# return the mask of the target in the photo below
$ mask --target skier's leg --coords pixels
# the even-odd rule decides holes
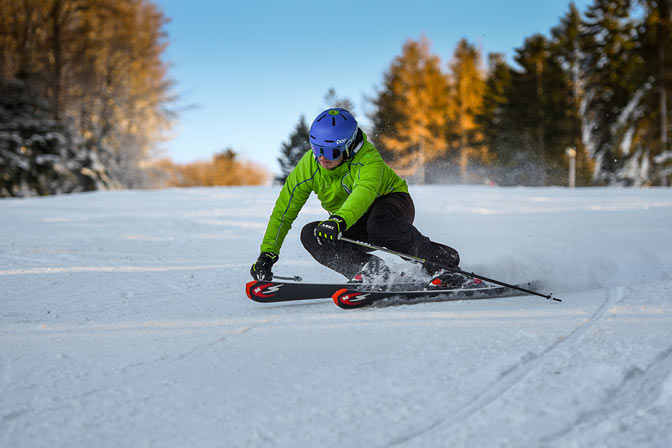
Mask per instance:
[[[410,195],[406,193],[393,193],[381,197],[376,200],[369,211],[369,216],[367,222],[368,241],[374,244],[439,263],[455,267],[459,265],[459,255],[456,250],[448,246],[431,241],[413,226],[415,214],[414,204]],[[429,274],[433,273],[432,267],[426,267]]]
[[[368,253],[369,249],[339,241],[332,245],[318,245],[313,231],[320,221],[317,221],[306,224],[303,228],[301,234],[301,241],[304,247],[317,262],[343,275],[349,280],[354,278],[357,274],[361,273],[364,266],[368,264],[372,266],[382,263],[382,259]],[[366,239],[365,221],[361,220],[350,228],[343,234],[353,239]]]
[[[356,223],[342,234],[352,239],[370,242],[370,243],[446,265],[459,266],[459,255],[455,249],[432,241],[417,230],[413,225],[415,214],[414,205],[410,195],[406,193],[393,193],[377,198],[364,216]],[[302,229],[301,240],[303,245],[316,261],[350,279],[363,272],[374,275],[384,273],[388,270],[383,260],[371,254],[363,247],[339,241],[334,245],[320,246],[314,237],[314,230],[319,221],[309,223]],[[430,266],[424,266],[430,275],[436,271]]]

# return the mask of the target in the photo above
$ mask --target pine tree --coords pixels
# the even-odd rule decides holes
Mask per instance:
[[[483,136],[483,141],[494,157],[492,176],[500,183],[507,185],[526,184],[530,185],[553,184],[566,184],[569,161],[565,153],[569,147],[578,150],[577,165],[578,185],[591,183],[592,163],[581,143],[581,118],[579,111],[584,92],[584,78],[585,60],[583,52],[582,27],[580,15],[574,4],[570,4],[569,11],[561,20],[561,24],[551,30],[553,39],[549,41],[542,35],[531,36],[516,52],[516,68],[509,67],[502,55],[492,53],[489,57],[489,68],[483,103],[483,111],[477,119]]]
[[[640,134],[643,147],[649,148],[651,158],[655,164],[657,181],[664,185],[669,185],[672,175],[672,145],[670,144],[669,129],[672,129],[672,108],[670,104],[672,96],[672,56],[669,49],[672,48],[672,0],[640,0],[639,2],[644,8],[644,16],[642,24],[638,29],[638,40],[643,62],[639,67],[641,71],[640,80],[647,79],[652,79],[652,87],[645,95],[643,102],[646,108],[640,124]],[[650,180],[654,180],[653,173]]]
[[[638,138],[636,120],[642,116],[642,97],[651,87],[650,83],[637,78],[637,67],[643,62],[635,50],[634,24],[630,17],[631,0],[595,0],[586,13],[583,24],[582,39],[586,42],[584,54],[585,92],[581,112],[585,120],[583,140],[589,155],[596,161],[592,180],[598,184],[630,183],[625,178],[629,177],[626,171],[632,171],[632,166],[626,162],[635,155],[632,151],[633,145]]]
[[[355,113],[355,108],[354,104],[350,99],[346,97],[340,98],[337,94],[335,88],[330,88],[324,98],[327,108],[333,107],[342,108],[347,110],[353,114]]]
[[[490,166],[490,177],[506,184],[509,183],[501,173],[496,171],[496,167],[506,165],[507,155],[513,153],[518,145],[516,129],[516,117],[510,114],[509,93],[512,88],[512,71],[507,63],[503,54],[499,53],[490,53],[488,57],[488,70],[484,89],[481,113],[475,117],[482,137],[482,142],[487,148],[494,159]]]
[[[398,94],[394,88],[396,82],[397,75],[390,70],[383,74],[383,87],[377,91],[375,97],[368,100],[374,105],[373,112],[369,114],[369,118],[372,124],[372,129],[368,136],[371,141],[375,143],[384,160],[391,163],[398,157],[394,150],[390,150],[381,142],[385,136],[392,136],[396,131],[397,123],[401,123],[405,116],[401,108],[397,107],[398,99]]]
[[[560,24],[551,30],[552,39],[550,45],[551,56],[562,71],[569,84],[569,89],[562,92],[569,95],[563,119],[565,135],[567,139],[564,143],[568,149],[576,150],[576,185],[590,185],[594,164],[588,155],[582,140],[582,124],[581,103],[585,97],[584,86],[584,44],[581,33],[582,27],[580,12],[572,1],[567,12],[561,19]]]
[[[43,195],[84,191],[105,187],[108,180],[96,156],[81,146],[70,127],[53,119],[54,111],[52,105],[32,88],[30,79],[10,81],[0,80],[0,197]]]
[[[384,155],[400,175],[413,176],[418,183],[425,183],[425,164],[445,154],[446,150],[445,130],[448,104],[448,83],[446,75],[441,71],[439,58],[431,54],[429,40],[424,37],[417,41],[409,40],[404,44],[401,55],[394,60],[385,74],[383,89],[373,101],[376,108],[373,119],[374,127],[373,134]]]
[[[457,155],[456,159],[460,169],[460,176],[462,183],[468,183],[468,167],[474,161],[484,163],[488,161],[487,147],[481,144],[482,138],[477,127],[476,117],[481,114],[483,105],[483,98],[485,91],[485,76],[482,70],[480,52],[463,38],[457,45],[450,67],[449,122],[447,126],[448,132],[448,144],[453,152]]]
[[[290,134],[288,142],[282,144],[281,152],[281,156],[277,159],[281,168],[281,174],[275,177],[276,183],[284,184],[288,176],[309,148],[310,150],[309,135],[309,130],[305,118],[302,114],[293,132]]]
[[[548,92],[545,87],[545,74],[549,57],[548,52],[548,44],[546,38],[538,34],[526,39],[524,45],[517,50],[515,60],[522,69],[514,75],[514,83],[518,88],[514,95],[517,99],[518,110],[523,117],[524,137],[525,145],[520,155],[529,161],[534,161],[534,168],[526,183],[545,185],[547,180],[545,137],[546,139],[545,94]]]

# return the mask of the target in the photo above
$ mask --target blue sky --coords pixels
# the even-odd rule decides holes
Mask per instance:
[[[173,138],[163,145],[163,153],[177,162],[207,160],[216,152],[231,146],[242,159],[258,162],[273,172],[278,172],[277,160],[282,142],[286,141],[303,113],[309,126],[314,116],[327,107],[324,97],[329,88],[334,88],[339,97],[348,97],[355,105],[354,114],[365,129],[369,121],[366,117],[372,106],[364,99],[373,96],[382,83],[383,75],[407,39],[418,39],[424,34],[432,44],[432,52],[440,57],[445,70],[459,39],[464,38],[482,49],[483,56],[494,51],[504,53],[510,60],[525,38],[537,33],[547,33],[569,9],[569,0],[471,0],[467,1],[323,0],[304,1],[154,0],[171,20],[165,29],[169,43],[164,58],[170,66],[169,76],[175,81],[181,106],[187,106],[172,132]],[[575,0],[581,12],[586,10],[589,0]]]

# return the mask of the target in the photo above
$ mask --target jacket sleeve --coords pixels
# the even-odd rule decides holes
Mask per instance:
[[[312,183],[316,173],[317,168],[312,172],[311,158],[304,156],[299,162],[295,168],[289,175],[277,199],[266,229],[261,246],[261,252],[271,252],[279,255],[284,240],[299,212],[309,197],[312,190]]]
[[[358,163],[354,165],[355,169],[351,171],[351,175],[355,177],[354,186],[351,193],[336,214],[345,220],[348,228],[358,221],[366,212],[379,195],[379,191],[382,187],[385,165],[383,161],[380,157],[368,157],[363,159]]]

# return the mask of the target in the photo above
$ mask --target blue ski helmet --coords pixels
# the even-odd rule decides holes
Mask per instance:
[[[329,160],[334,160],[339,158],[341,154],[345,154],[346,160],[350,155],[350,147],[357,136],[358,126],[357,122],[350,112],[341,108],[331,108],[322,112],[316,117],[311,126],[309,134],[311,147],[316,158],[322,155]]]

